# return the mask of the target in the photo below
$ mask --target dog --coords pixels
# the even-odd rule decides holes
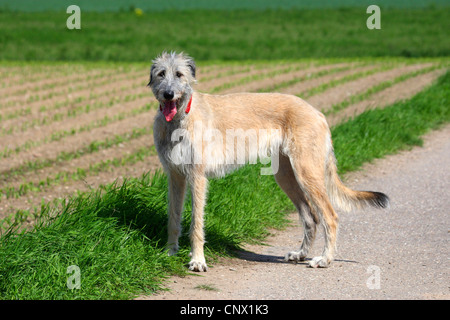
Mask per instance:
[[[160,106],[154,121],[154,142],[159,158],[168,177],[168,252],[170,256],[178,251],[178,241],[181,231],[181,219],[186,188],[189,183],[192,196],[192,220],[190,230],[191,254],[189,270],[202,272],[208,269],[204,255],[204,209],[207,197],[208,178],[223,176],[247,162],[253,163],[257,157],[271,156],[273,173],[277,183],[295,205],[304,229],[304,235],[299,251],[289,252],[284,259],[288,261],[305,261],[316,234],[316,227],[322,224],[325,236],[325,245],[321,256],[312,258],[309,262],[309,267],[328,267],[332,261],[335,253],[338,224],[338,216],[332,205],[346,211],[362,208],[366,205],[385,209],[389,203],[389,197],[382,192],[354,191],[344,185],[338,176],[330,130],[324,115],[299,97],[277,93],[241,93],[222,95],[212,95],[193,91],[193,86],[196,82],[196,66],[194,60],[184,53],[164,52],[152,61],[149,85]],[[247,136],[249,144],[235,145],[233,141],[243,133]],[[274,161],[278,164],[274,170]]]

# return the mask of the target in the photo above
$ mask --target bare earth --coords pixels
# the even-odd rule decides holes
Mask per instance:
[[[346,180],[351,187],[386,192],[392,199],[391,210],[342,213],[336,261],[327,269],[308,269],[306,263],[294,264],[282,261],[285,254],[300,246],[301,232],[296,214],[291,215],[292,224],[282,231],[274,231],[266,246],[248,246],[239,258],[222,260],[210,266],[208,273],[183,278],[175,277],[166,282],[171,291],[140,299],[403,299],[449,299],[449,219],[448,215],[449,199],[450,125],[427,136],[425,146],[366,165],[362,171],[347,175]],[[68,173],[132,153],[142,147],[152,147],[153,141],[151,133],[97,152],[87,153],[66,161],[54,161],[60,153],[80,150],[92,143],[130,132],[134,129],[151,128],[157,107],[144,113],[128,114],[131,110],[155,101],[145,84],[148,80],[148,69],[100,68],[88,69],[84,66],[58,66],[0,68],[0,150],[21,148],[10,156],[0,157],[0,190],[7,187],[19,188],[25,182],[37,183],[62,172]],[[268,65],[213,65],[199,68],[199,83],[195,90],[222,93],[269,90],[275,84],[302,79],[276,90],[284,93],[299,94],[326,83],[339,80],[356,73],[378,67],[380,62],[369,65],[351,64],[308,65],[303,62]],[[128,177],[135,177],[161,168],[157,156],[149,156],[145,160],[89,175],[85,179],[62,181],[16,198],[0,197],[0,220],[20,209],[28,209],[40,205],[42,200],[49,201]],[[432,65],[428,63],[405,64],[400,62],[391,69],[343,82],[307,97],[308,102],[323,111],[380,83]],[[444,71],[440,68],[402,81],[327,117],[331,126],[371,108],[382,108],[398,100],[407,99],[428,86]],[[51,134],[78,129],[101,121],[106,116],[118,119],[54,141]],[[19,168],[34,160],[52,160],[53,164],[37,170]],[[310,256],[321,254],[323,239],[320,233]],[[312,74],[346,66],[352,67],[309,78]],[[19,175],[3,175],[18,169]],[[85,112],[79,111],[88,105],[92,108]],[[77,116],[68,116],[75,111]]]
[[[340,225],[337,257],[329,269],[308,269],[305,263],[294,264],[283,261],[284,254],[300,246],[301,232],[296,214],[292,215],[292,225],[281,231],[274,231],[266,246],[248,246],[239,258],[225,259],[210,266],[209,271],[198,276],[176,277],[167,280],[167,287],[171,290],[154,296],[138,298],[151,300],[166,299],[202,299],[206,300],[233,299],[245,300],[274,299],[286,300],[301,299],[450,299],[449,250],[449,214],[450,200],[448,194],[450,187],[450,125],[426,135],[423,146],[378,160],[364,166],[361,171],[349,174],[344,179],[348,185],[356,189],[383,191],[391,197],[391,208],[383,211],[368,209],[363,212],[340,213]],[[320,233],[312,250],[311,257],[320,254],[323,240]]]
[[[146,70],[131,70],[124,74],[123,70],[92,70],[64,76],[72,81],[61,81],[66,70],[61,68],[55,78],[41,75],[32,81],[33,85],[19,77],[16,83],[4,83],[5,96],[1,99],[0,114],[5,117],[0,125],[0,151],[7,147],[14,149],[31,142],[37,143],[8,157],[0,157],[0,174],[7,173],[35,160],[54,159],[62,152],[73,152],[87,146],[92,142],[104,140],[116,135],[124,134],[136,128],[150,128],[156,110],[129,116],[56,141],[51,140],[51,134],[65,130],[70,131],[101,120],[106,115],[113,117],[155,100],[145,86],[148,75]],[[201,69],[197,91],[207,91],[237,81],[238,85],[227,89],[223,88],[220,93],[240,91],[256,91],[267,88],[274,84],[292,80],[312,73],[352,65],[349,69],[298,82],[279,90],[283,92],[296,94],[328,82],[337,80],[354,73],[374,68],[380,64],[362,66],[343,63],[318,66],[293,63],[286,65],[274,65],[267,67],[261,65],[209,66]],[[4,218],[20,209],[26,209],[40,205],[42,198],[46,201],[69,196],[78,190],[84,190],[112,182],[123,177],[138,176],[145,172],[153,171],[161,166],[156,156],[150,156],[144,161],[88,176],[83,180],[62,182],[44,188],[38,192],[29,193],[17,198],[2,198],[0,202],[0,218]],[[85,154],[76,159],[65,161],[54,161],[53,165],[37,170],[21,170],[21,175],[12,175],[7,179],[0,180],[0,189],[4,187],[13,187],[17,189],[25,182],[38,183],[61,172],[74,172],[78,168],[88,169],[96,163],[129,154],[144,146],[150,148],[153,144],[152,134],[148,134],[121,144],[97,152]],[[345,119],[358,114],[369,108],[386,106],[399,99],[405,99],[429,85],[436,79],[442,70],[435,70],[412,78],[381,91],[373,97],[327,117],[331,126]],[[351,94],[358,94],[377,83],[391,79],[402,74],[429,66],[429,63],[408,65],[400,63],[393,69],[368,76],[358,80],[344,83],[308,97],[307,101],[320,108],[325,109],[347,98]],[[90,104],[94,106],[101,102],[107,105],[87,112],[81,112],[75,117],[65,117],[61,120],[52,120],[53,116]],[[23,125],[40,119],[46,116],[50,121],[44,125],[36,125],[20,130]],[[24,108],[30,108],[30,113],[18,117],[7,117]],[[284,70],[283,72],[272,77],[267,77],[270,72]],[[264,75],[247,83],[243,79]],[[32,101],[26,100],[35,96],[40,96]],[[10,133],[2,132],[8,129],[13,129]],[[47,106],[47,110],[41,110],[41,106]],[[88,76],[89,80],[83,81],[83,77]],[[76,97],[85,97],[79,102]],[[134,97],[127,101],[126,96]],[[292,70],[286,71],[288,65]],[[113,98],[117,100],[108,103]]]

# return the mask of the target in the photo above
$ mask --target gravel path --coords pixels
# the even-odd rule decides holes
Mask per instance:
[[[226,259],[211,266],[208,272],[199,276],[173,277],[166,284],[171,291],[140,299],[340,299],[450,299],[449,252],[449,213],[450,201],[448,191],[450,187],[450,124],[444,128],[426,135],[424,146],[366,164],[361,171],[352,173],[345,177],[346,183],[353,188],[384,191],[391,197],[391,206],[389,210],[380,211],[369,209],[364,212],[341,213],[337,257],[329,269],[308,269],[305,263],[294,264],[284,262],[283,257],[285,253],[299,246],[301,235],[296,215],[292,215],[292,225],[282,231],[274,231],[274,235],[268,239],[267,246],[248,246],[239,259]],[[323,239],[320,233],[310,254],[315,256],[321,253]]]

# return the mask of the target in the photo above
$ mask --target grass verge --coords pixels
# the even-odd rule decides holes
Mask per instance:
[[[114,184],[73,197],[56,208],[49,205],[42,206],[40,217],[33,230],[20,232],[17,227],[9,230],[0,239],[0,299],[127,299],[139,294],[148,294],[160,289],[163,278],[172,274],[185,272],[184,266],[188,261],[188,239],[186,235],[182,236],[180,254],[176,257],[167,257],[163,248],[166,238],[166,196],[167,182],[164,174],[158,173],[153,176],[146,175],[139,179],[129,179],[121,185]],[[434,85],[407,101],[396,103],[384,109],[367,111],[355,118],[332,129],[334,144],[341,173],[358,168],[365,162],[421,143],[420,136],[450,120],[450,73],[446,72]],[[271,177],[259,175],[259,166],[247,166],[223,179],[211,181],[209,198],[206,209],[206,252],[209,260],[220,255],[229,254],[246,242],[262,241],[267,236],[269,227],[281,228],[285,220],[285,213],[291,211],[293,207]],[[71,279],[66,269],[73,265],[79,266],[81,289],[67,289],[67,281]],[[188,230],[191,208],[187,200],[183,225],[184,230]]]

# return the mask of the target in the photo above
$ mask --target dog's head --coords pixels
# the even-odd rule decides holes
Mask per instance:
[[[165,117],[168,122],[172,121],[177,114],[182,114],[193,93],[192,85],[196,82],[195,76],[196,68],[194,60],[186,54],[172,52],[170,53],[164,52],[154,60],[150,70],[150,80],[148,85],[152,90],[156,98],[160,103],[160,108]]]

